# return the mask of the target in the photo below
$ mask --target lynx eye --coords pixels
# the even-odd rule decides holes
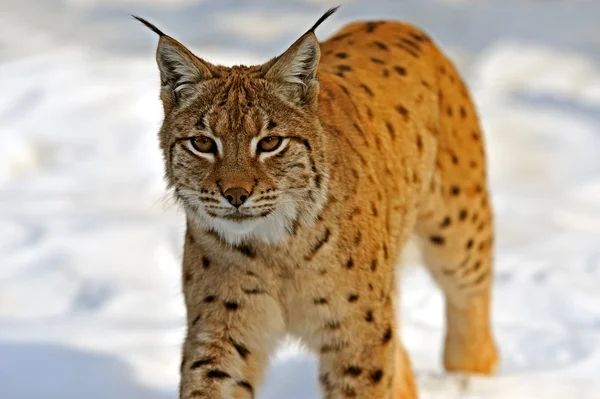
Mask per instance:
[[[194,137],[190,139],[190,144],[193,149],[201,153],[216,153],[217,149],[216,144],[214,140],[208,137],[204,136],[197,136],[199,137]]]
[[[260,140],[257,147],[259,152],[271,152],[275,150],[281,145],[282,141],[283,141],[281,137],[277,136],[270,136],[264,138]]]

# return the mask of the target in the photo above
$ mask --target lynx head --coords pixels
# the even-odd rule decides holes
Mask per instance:
[[[283,53],[262,65],[225,67],[214,65],[196,56],[181,44],[141,18],[137,18],[160,36],[156,56],[161,78],[161,97],[165,116],[158,136],[164,157],[167,182],[184,208],[189,221],[218,234],[224,240],[233,245],[252,240],[274,243],[282,241],[300,224],[311,224],[318,216],[325,201],[328,179],[325,157],[323,130],[319,121],[317,103],[319,88],[317,73],[321,49],[313,30],[337,9],[330,9],[314,26]]]

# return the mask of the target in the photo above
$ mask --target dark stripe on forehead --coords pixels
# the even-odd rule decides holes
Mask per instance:
[[[202,130],[207,128],[205,121],[206,116],[208,111],[203,111],[199,114],[198,119],[195,125],[197,128]]]

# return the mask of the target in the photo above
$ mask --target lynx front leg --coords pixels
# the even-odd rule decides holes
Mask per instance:
[[[186,242],[184,257],[184,288],[188,318],[188,330],[184,345],[181,372],[180,399],[252,399],[256,397],[270,355],[284,333],[284,322],[280,306],[271,294],[273,290],[259,274],[260,266],[251,271],[253,263],[249,259],[237,265],[234,257],[226,262],[220,262],[218,254]]]
[[[417,395],[409,362],[396,336],[396,323],[391,298],[386,304],[376,303],[366,307],[364,311],[343,323],[333,321],[324,327],[331,330],[323,335],[322,345],[320,349],[320,364],[319,379],[325,399],[343,399],[347,398],[368,399],[414,399]]]

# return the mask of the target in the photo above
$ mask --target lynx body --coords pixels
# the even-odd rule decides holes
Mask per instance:
[[[452,64],[422,31],[410,25],[388,21],[351,23],[325,42],[319,44],[313,30],[330,12],[280,56],[258,66],[217,67],[195,56],[181,44],[142,20],[160,35],[157,58],[161,73],[161,94],[165,115],[159,135],[165,161],[166,178],[187,214],[182,283],[187,311],[187,331],[181,367],[181,398],[256,398],[269,357],[286,333],[298,337],[320,356],[319,378],[324,398],[400,399],[417,397],[410,362],[400,341],[396,315],[396,265],[406,241],[414,234],[421,244],[426,265],[445,292],[447,329],[443,364],[450,371],[492,373],[498,359],[489,322],[493,235],[492,212],[488,198],[483,140],[476,113],[467,89]]]

